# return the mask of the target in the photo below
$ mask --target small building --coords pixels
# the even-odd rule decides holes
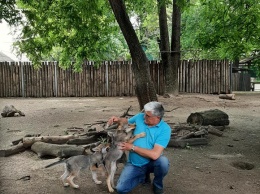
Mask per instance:
[[[0,50],[0,62],[14,62],[14,60],[2,52]]]

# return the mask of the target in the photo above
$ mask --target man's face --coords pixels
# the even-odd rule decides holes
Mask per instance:
[[[151,114],[153,113],[150,111],[145,111],[144,116],[145,122],[148,126],[152,126],[156,125],[160,122],[160,118],[159,116],[155,116]]]

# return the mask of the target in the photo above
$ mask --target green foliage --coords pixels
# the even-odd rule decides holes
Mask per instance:
[[[182,44],[184,51],[189,49],[196,50],[201,49],[202,51],[200,57],[219,59],[228,59],[233,60],[250,55],[254,51],[260,48],[260,40],[259,36],[260,32],[260,4],[258,0],[244,0],[240,1],[228,0],[201,0],[200,3],[192,7],[183,14],[182,39]]]
[[[10,25],[18,25],[19,21],[21,20],[21,16],[20,11],[16,8],[15,3],[17,1],[13,0],[0,0],[0,22],[1,24],[3,19],[4,20]]]
[[[65,68],[71,66],[72,61],[75,69],[79,71],[82,64],[85,60],[97,61],[113,59],[121,55],[125,56],[128,51],[124,40],[120,33],[118,26],[115,23],[114,17],[111,11],[107,1],[99,0],[94,1],[90,0],[70,1],[72,0],[44,0],[40,1],[36,0],[19,0],[19,6],[23,11],[26,20],[23,24],[23,28],[18,41],[16,44],[18,46],[21,53],[26,53],[30,60],[37,66],[42,59],[51,58],[59,61]],[[120,53],[114,52],[118,47],[120,47]]]

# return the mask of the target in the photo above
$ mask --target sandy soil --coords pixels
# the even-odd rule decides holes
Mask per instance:
[[[260,99],[260,93],[238,93],[233,101],[220,99],[215,95],[198,95],[182,94],[173,98],[158,98],[163,103],[166,110],[165,120],[172,123],[185,122],[190,113],[216,108],[225,112],[229,115],[230,125],[225,129],[223,137],[209,135],[209,145],[193,147],[188,147],[185,149],[167,148],[164,154],[169,157],[171,164],[169,173],[165,179],[165,194],[256,194],[260,192]],[[63,135],[65,130],[70,127],[81,127],[85,129],[89,123],[93,123],[99,120],[106,120],[113,115],[121,116],[131,104],[133,108],[129,113],[134,114],[138,112],[138,103],[136,97],[128,97],[120,98],[117,97],[113,98],[43,98],[39,99],[33,98],[0,98],[0,110],[6,105],[11,104],[25,113],[26,117],[0,118],[0,148],[3,149],[9,147],[12,141],[23,137],[27,134],[41,133],[43,135]],[[62,165],[46,169],[43,167],[58,159],[44,159],[38,158],[36,154],[27,149],[27,151],[7,157],[0,158],[0,194],[22,194],[26,193],[39,194],[59,194],[108,193],[105,182],[105,177],[100,177],[103,182],[101,185],[94,185],[89,170],[81,173],[80,178],[74,181],[80,185],[80,189],[64,188],[59,179],[64,170]],[[232,165],[233,162],[246,162],[254,165],[253,170],[245,170],[237,168]],[[145,194],[152,193],[150,186],[139,186],[130,194],[141,193]],[[30,176],[30,180],[18,180],[25,176]],[[117,178],[120,172],[120,167],[117,173]]]

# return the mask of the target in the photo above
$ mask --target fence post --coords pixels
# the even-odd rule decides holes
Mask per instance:
[[[55,60],[54,64],[55,68],[54,75],[54,80],[55,84],[54,82],[55,86],[55,97],[57,97],[57,89],[58,91],[57,84],[57,63]]]
[[[21,83],[22,93],[22,97],[26,97],[24,95],[24,77],[23,68],[23,64],[20,60],[19,63],[21,67]]]
[[[109,62],[105,61],[105,68],[106,82],[106,96],[108,96],[108,63]]]
[[[228,63],[230,64],[230,89],[229,93],[232,94],[232,90],[233,90],[232,86],[233,82],[232,77],[232,70],[233,66],[232,62]]]

